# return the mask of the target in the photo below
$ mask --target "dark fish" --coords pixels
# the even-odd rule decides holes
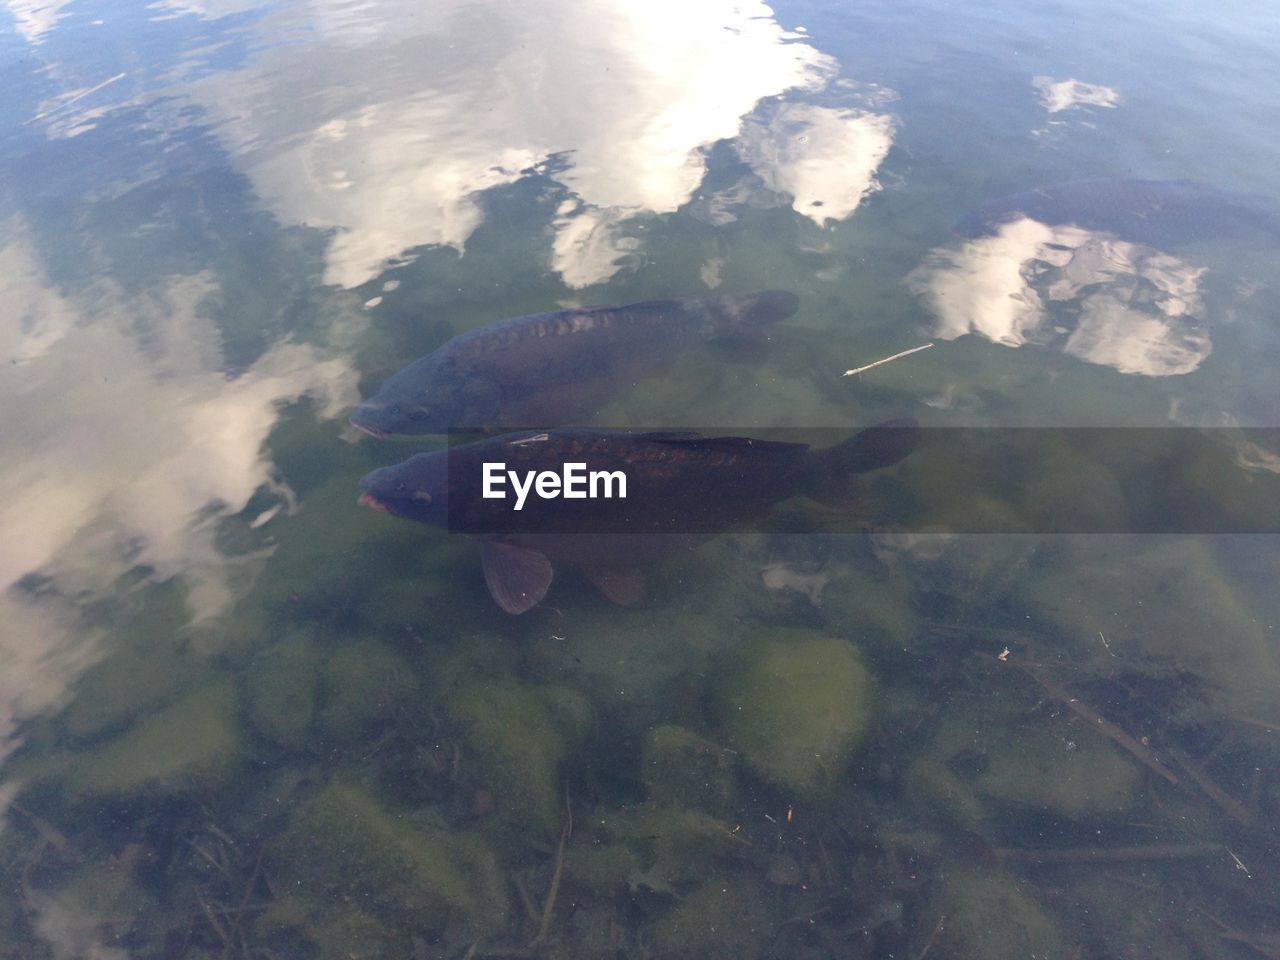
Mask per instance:
[[[1006,223],[1025,217],[1052,226],[1072,225],[1088,230],[1108,233],[1120,239],[1165,249],[1209,237],[1262,237],[1280,241],[1280,209],[1273,201],[1185,180],[1165,181],[1112,178],[1077,181],[1047,186],[989,201],[956,222],[952,230],[963,237],[976,238],[995,234]]]
[[[482,541],[482,568],[492,597],[508,613],[521,614],[543,600],[553,576],[553,559],[576,563],[608,598],[623,605],[637,601],[644,590],[638,565],[696,543],[735,524],[764,518],[773,505],[796,495],[848,502],[855,475],[890,465],[905,457],[918,442],[919,428],[913,419],[874,426],[835,446],[815,451],[807,445],[738,437],[708,438],[695,433],[631,433],[594,429],[560,430],[505,435],[416,456],[399,464],[378,469],[363,478],[359,503],[400,517],[473,534]],[[528,499],[523,510],[513,511],[514,497],[500,500],[482,497],[483,465],[498,463],[524,477],[530,472],[561,472],[566,463],[585,464],[585,471],[626,474],[626,498],[566,499]]]
[[[377,394],[359,406],[350,422],[374,435],[442,433],[450,429],[515,429],[537,424],[563,425],[588,416],[616,391],[668,363],[690,344],[722,337],[760,337],[765,326],[788,318],[798,308],[798,297],[782,290],[682,300],[656,300],[625,305],[564,310],[502,320],[457,336],[387,379]]]

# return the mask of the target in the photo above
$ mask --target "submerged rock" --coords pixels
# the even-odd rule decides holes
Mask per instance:
[[[926,755],[914,761],[907,774],[908,791],[918,800],[930,800],[967,828],[977,828],[984,822],[1005,822],[1010,812],[1049,814],[1064,819],[1076,820],[1113,815],[1130,809],[1139,798],[1143,777],[1135,762],[1076,715],[1064,709],[1028,712],[1034,703],[1014,693],[1010,696],[984,695],[954,704],[945,714],[940,728]]]
[[[1280,683],[1280,654],[1271,627],[1279,608],[1262,589],[1244,590],[1242,574],[1228,570],[1211,540],[1200,537],[1094,537],[1069,540],[1048,574],[1028,582],[1023,598],[1090,655],[1103,655],[1101,636],[1109,643],[1110,665],[1140,672],[1163,683],[1172,700],[1163,709],[1175,719],[1198,721],[1198,716],[1178,717],[1178,710],[1191,707],[1196,696],[1231,714],[1266,720],[1276,720],[1275,691]]]
[[[324,736],[338,743],[349,743],[359,739],[378,723],[387,719],[418,689],[418,681],[408,662],[392,648],[377,640],[365,638],[335,649],[322,671],[322,698],[317,717],[318,728]]]
[[[936,907],[926,915],[945,917],[936,944],[940,955],[971,958],[975,960],[1012,960],[1018,958],[1071,956],[1071,947],[1047,912],[1027,894],[1015,878],[996,872],[964,868],[953,868],[946,873],[944,883],[936,898]]]
[[[769,944],[772,925],[764,905],[764,891],[742,877],[735,877],[731,882],[717,881],[709,882],[696,889],[656,922],[653,929],[654,944],[659,956],[695,960],[754,960],[762,955]]]
[[[164,703],[171,701],[197,674],[197,665],[177,652],[171,637],[166,635],[163,642],[119,649],[89,669],[76,685],[75,696],[63,715],[63,727],[69,735],[78,740],[87,740],[121,728]]]
[[[849,642],[806,631],[778,630],[760,635],[748,644],[738,663],[726,671],[719,687],[718,717],[729,744],[741,753],[748,765],[777,784],[809,796],[821,795],[833,785],[865,734],[869,721],[871,691],[868,675],[855,648]]]
[[[507,678],[495,679],[474,679],[463,684],[450,700],[449,711],[469,745],[477,754],[486,788],[493,794],[500,823],[523,830],[532,829],[547,839],[559,834],[565,815],[561,770],[571,745],[580,742],[589,726],[591,713],[585,698],[561,688],[538,689]]]
[[[352,902],[402,929],[440,934],[452,923],[502,926],[505,921],[507,897],[503,876],[495,856],[477,836],[420,828],[383,807],[373,794],[355,785],[335,782],[297,811],[283,835],[269,847],[279,873],[306,894]]]
[[[315,712],[320,678],[318,653],[310,637],[300,632],[294,632],[266,651],[247,667],[246,684],[249,717],[255,728],[265,737],[282,746],[295,750],[301,749],[305,744],[308,728]]]
[[[689,809],[652,803],[647,803],[596,817],[599,827],[608,835],[626,844],[638,856],[642,866],[628,881],[633,888],[643,886],[662,893],[674,894],[679,886],[705,881],[718,871],[749,856],[752,847],[739,832],[735,832],[731,823]]]
[[[699,736],[686,728],[675,726],[663,726],[651,730],[645,740],[642,756],[642,775],[649,798],[653,801],[702,810],[724,816],[732,807],[737,788],[735,771],[736,759],[732,752]]]
[[[116,738],[93,750],[74,755],[64,775],[70,792],[80,797],[117,797],[147,794],[171,794],[216,790],[230,778],[240,760],[241,748],[233,686],[229,680],[221,680],[194,690],[171,705],[143,719]]]

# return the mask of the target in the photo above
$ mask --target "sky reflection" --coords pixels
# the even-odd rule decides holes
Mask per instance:
[[[638,215],[669,214],[688,202],[706,173],[705,147],[741,135],[742,152],[773,188],[794,197],[796,209],[819,222],[847,217],[867,192],[892,140],[889,117],[796,103],[779,104],[763,119],[742,120],[765,98],[817,93],[836,76],[837,62],[779,25],[763,3],[572,4],[558,1],[533,8],[455,3],[434,8],[429,18],[408,10],[313,3],[294,10],[314,31],[309,44],[266,49],[250,66],[208,77],[185,90],[213,119],[219,137],[279,219],[332,229],[324,280],[347,287],[370,281],[405,252],[424,245],[463,248],[484,217],[479,197],[489,189],[535,178],[562,197],[550,231],[550,265],[572,287],[588,286],[609,279],[636,245],[623,226]],[[467,57],[458,56],[452,38],[467,35]],[[377,56],[355,52],[376,42]]]
[[[1212,353],[1212,342],[1206,327],[1201,281],[1206,270],[1155,249],[1076,227],[1047,225],[1025,217],[1001,226],[995,235],[967,241],[959,248],[938,248],[908,279],[909,286],[929,304],[936,318],[934,336],[947,340],[974,333],[1011,348],[1033,344],[1052,347],[1089,363],[1111,367],[1119,372],[1145,376],[1170,376],[1192,373]]]

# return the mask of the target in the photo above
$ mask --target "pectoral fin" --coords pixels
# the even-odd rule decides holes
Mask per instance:
[[[514,615],[524,613],[543,600],[553,579],[553,568],[549,559],[540,552],[505,543],[485,542],[482,551],[482,566],[487,586],[493,598],[503,610]]]
[[[632,606],[644,597],[645,585],[643,573],[635,567],[606,567],[594,566],[583,569],[586,576],[607,599],[620,606]]]

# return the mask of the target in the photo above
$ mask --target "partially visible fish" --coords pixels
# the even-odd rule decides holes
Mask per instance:
[[[1280,242],[1280,207],[1271,199],[1224,190],[1188,180],[1168,181],[1108,178],[1054,184],[992,200],[960,218],[953,226],[954,232],[969,239],[993,235],[1005,224],[1025,217],[1050,226],[1074,226],[1088,230],[1108,233],[1120,239],[1164,249],[1212,237],[1262,237]]]
[[[690,344],[723,337],[761,337],[765,327],[791,316],[798,308],[798,297],[782,290],[681,300],[655,300],[624,305],[573,309],[524,316],[493,323],[457,336],[393,375],[373,397],[362,403],[351,417],[352,424],[374,435],[442,433],[450,429],[514,429],[535,425],[563,425],[587,418],[614,393],[668,363]]]
[[[359,503],[399,517],[476,534],[481,541],[484,576],[493,599],[508,613],[524,613],[542,600],[552,581],[554,559],[577,563],[607,598],[622,604],[634,603],[644,592],[639,565],[678,549],[686,549],[737,523],[762,519],[775,504],[797,495],[848,500],[853,476],[894,464],[913,450],[921,432],[913,419],[874,426],[835,446],[815,451],[807,445],[737,437],[707,438],[695,433],[633,433],[595,429],[560,430],[505,435],[416,456],[399,464],[375,470],[362,479]],[[512,502],[482,496],[483,464],[499,463],[523,476],[544,472],[559,473],[568,462],[585,464],[586,471],[623,472],[627,477],[627,499],[542,499],[535,508],[513,513]]]

